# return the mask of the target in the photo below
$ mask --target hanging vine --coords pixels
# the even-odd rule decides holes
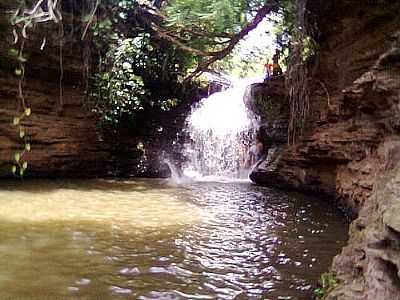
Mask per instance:
[[[18,104],[17,109],[20,114],[13,118],[13,126],[17,127],[19,137],[22,141],[23,149],[17,151],[14,155],[14,162],[12,166],[12,172],[17,176],[23,176],[28,166],[28,162],[24,159],[24,155],[31,150],[30,138],[27,134],[23,125],[23,120],[31,116],[32,111],[25,98],[24,89],[26,64],[27,60],[24,56],[24,51],[25,45],[29,37],[29,31],[34,28],[37,24],[49,22],[60,24],[60,35],[63,36],[62,16],[59,0],[37,0],[30,10],[24,0],[15,12],[11,19],[12,30],[14,39],[13,43],[16,48],[11,49],[11,54],[15,56],[18,63],[15,73],[18,78]],[[60,44],[60,67],[61,71],[60,78],[60,104],[62,105],[62,55],[62,38]],[[40,49],[43,50],[46,44],[46,38],[44,36]]]
[[[307,11],[306,6],[307,0],[298,0],[296,3],[296,14],[294,30],[292,34],[292,42],[290,54],[290,59],[287,74],[287,84],[289,91],[290,114],[288,138],[289,144],[295,144],[299,137],[304,136],[310,108],[310,93],[308,69],[306,65],[306,61],[310,56],[314,55],[318,47],[312,37],[315,36],[316,29],[309,25],[306,20]]]

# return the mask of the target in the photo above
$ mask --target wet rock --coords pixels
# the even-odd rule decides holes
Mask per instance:
[[[288,99],[286,93],[284,78],[273,78],[263,83],[252,84],[249,88],[245,100],[246,106],[260,118],[260,125],[257,131],[257,135],[264,147],[265,151],[265,159],[257,164],[250,173],[249,177],[254,182],[265,185],[275,185],[279,180],[277,172],[277,167],[283,152],[286,147],[287,139],[289,111]]]
[[[333,270],[340,281],[339,286],[326,298],[342,300],[349,299],[355,300],[362,299],[400,299],[400,223],[400,163],[396,168],[380,179],[374,192],[360,211],[360,216],[352,225],[349,245],[344,248],[341,254],[334,259]],[[366,224],[360,227],[360,223]]]
[[[306,133],[297,144],[284,149],[272,168],[264,167],[253,173],[251,179],[260,184],[330,195],[355,220],[351,226],[349,243],[335,259],[332,269],[339,281],[339,286],[326,298],[330,300],[400,299],[400,203],[400,79],[400,37],[398,32],[400,21],[397,12],[400,8],[400,1],[375,1],[364,3],[353,1],[318,1],[307,1],[308,17],[318,26],[319,32],[317,39],[320,45],[319,53],[309,79],[310,91],[310,107]]]
[[[250,85],[244,98],[245,103],[247,108],[260,118],[260,126],[258,130],[258,135],[265,146],[284,144],[287,142],[287,133],[289,113],[289,108],[288,99],[286,93],[284,77],[273,78],[263,83],[258,83]]]
[[[368,25],[385,16],[393,15],[393,10],[399,7],[400,3],[392,3],[386,6],[369,5],[362,7],[355,3],[340,1],[334,4],[317,1],[308,4],[308,8],[314,15],[316,23],[321,22],[321,35],[318,65],[314,65],[313,76],[309,78],[310,90],[310,108],[306,133],[297,144],[289,147],[282,154],[274,172],[263,172],[250,177],[258,183],[302,190],[302,191],[323,193],[337,200],[338,204],[354,218],[372,193],[378,174],[393,167],[393,163],[400,159],[400,152],[394,144],[399,132],[400,111],[399,106],[400,92],[398,76],[400,72],[398,44],[395,32],[395,19],[387,18],[372,28]],[[265,122],[276,122],[275,115],[261,109],[254,99],[249,105],[256,113],[262,113],[261,119]],[[265,130],[270,136],[263,134],[273,141],[284,140],[276,137],[273,126],[265,126]],[[249,94],[255,96],[261,94],[262,86],[257,86],[254,92]],[[345,7],[349,14],[336,14],[337,9]],[[325,26],[327,19],[338,26]],[[363,31],[362,39],[355,32]],[[361,20],[357,13],[367,16]],[[278,94],[267,90],[263,93]],[[387,38],[393,36],[392,41]]]
[[[267,151],[266,158],[257,164],[250,173],[249,177],[253,182],[264,185],[274,185],[278,184],[279,176],[277,167],[286,146],[271,146]]]
[[[249,86],[244,99],[247,108],[260,117],[262,122],[266,121],[269,122],[276,120],[288,118],[289,112],[289,108],[287,94],[285,86],[285,81],[283,77],[279,77],[277,78],[272,78],[262,83],[256,83]]]

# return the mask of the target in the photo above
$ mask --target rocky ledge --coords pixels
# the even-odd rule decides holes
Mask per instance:
[[[266,160],[257,167],[250,176],[256,183],[271,186],[329,195],[353,220],[349,234],[349,243],[335,259],[331,271],[338,285],[328,288],[327,299],[348,300],[375,299],[400,299],[400,214],[399,210],[400,172],[399,166],[400,158],[400,51],[399,16],[393,12],[400,10],[400,1],[372,1],[365,4],[342,0],[332,3],[325,1],[308,1],[307,8],[319,27],[319,53],[310,76],[310,108],[306,134],[294,145],[279,144],[269,148]],[[264,98],[273,97],[276,104],[288,105],[284,84],[272,85],[259,92]],[[271,124],[282,119],[270,115],[267,110],[265,116]],[[264,138],[274,140],[274,134],[268,135]]]
[[[129,176],[166,177],[170,175],[168,167],[159,160],[161,153],[154,140],[157,136],[128,136],[118,139],[103,131],[97,117],[83,106],[84,95],[80,89],[64,86],[64,105],[62,113],[58,109],[58,86],[51,83],[30,79],[27,83],[24,90],[32,111],[32,115],[24,119],[22,123],[31,147],[31,151],[26,153],[22,158],[28,162],[28,168],[25,177],[86,177]],[[18,128],[13,125],[13,118],[20,115],[17,109],[17,81],[11,77],[0,77],[0,98],[2,105],[0,112],[0,178],[7,178],[13,176],[11,169],[15,161],[14,155],[23,149],[25,145],[19,134]],[[143,144],[143,148],[137,148],[138,144]]]

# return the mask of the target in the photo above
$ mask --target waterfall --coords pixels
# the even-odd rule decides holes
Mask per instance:
[[[171,173],[170,182],[170,183],[179,184],[183,183],[184,182],[184,178],[181,175],[178,168],[169,160],[167,159],[165,159],[164,162],[169,168]]]
[[[184,153],[188,160],[184,168],[184,175],[191,178],[203,178],[206,176],[213,176],[233,178],[247,178],[249,165],[247,163],[249,150],[254,139],[255,120],[246,108],[244,101],[244,96],[249,85],[261,80],[257,79],[234,80],[232,86],[225,90],[211,95],[207,98],[202,99],[199,103],[194,106],[191,113],[186,120],[186,131],[188,138]]]

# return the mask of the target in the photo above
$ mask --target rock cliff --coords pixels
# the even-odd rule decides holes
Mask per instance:
[[[326,299],[331,300],[391,299],[396,300],[400,299],[400,211],[400,164],[377,180],[374,192],[361,209],[358,217],[351,226],[349,243],[334,260],[332,271],[335,275],[339,285],[330,293]]]
[[[400,299],[399,247],[400,237],[397,226],[400,219],[397,209],[399,181],[397,164],[400,160],[399,104],[400,100],[400,20],[397,13],[400,9],[399,1],[342,1],[307,1],[307,10],[319,29],[318,40],[320,48],[309,79],[310,85],[310,110],[307,132],[299,142],[292,146],[286,146],[271,168],[268,161],[263,167],[256,169],[251,176],[252,180],[261,184],[330,195],[352,218],[357,218],[352,225],[349,244],[336,259],[332,268],[339,282],[339,286],[327,299]],[[276,86],[264,91],[266,97],[270,94],[284,94],[283,87]],[[280,101],[287,104],[287,99],[282,96]]]
[[[126,129],[117,134],[101,127],[97,116],[91,112],[87,105],[85,89],[87,82],[87,68],[92,68],[96,60],[96,53],[88,51],[87,42],[81,42],[82,17],[68,15],[68,1],[65,1],[64,30],[62,53],[63,76],[62,87],[63,95],[61,104],[60,97],[60,45],[59,26],[52,23],[41,25],[39,30],[28,29],[28,38],[25,45],[24,54],[27,58],[23,90],[27,104],[32,109],[32,114],[22,122],[31,147],[31,152],[24,154],[23,159],[27,161],[28,167],[25,177],[80,177],[129,176],[166,177],[170,175],[170,170],[162,159],[163,150],[173,152],[172,143],[176,138],[176,133],[182,128],[186,113],[191,108],[189,101],[184,102],[175,110],[159,114],[140,116],[140,130]],[[18,65],[11,53],[13,35],[9,21],[10,13],[15,7],[15,1],[3,0],[0,4],[0,40],[5,41],[0,44],[0,178],[13,176],[11,170],[16,152],[24,148],[24,144],[19,135],[18,128],[12,124],[14,117],[18,117],[22,113],[18,98],[18,78],[13,72]],[[190,99],[199,97],[196,90],[192,92]],[[46,44],[43,50],[39,49],[45,36]]]
[[[310,129],[307,135],[296,145],[288,148],[279,163],[279,171],[274,179],[279,181],[282,185],[306,191],[323,192],[334,197],[355,216],[367,198],[371,195],[379,163],[378,146],[396,130],[397,111],[396,68],[394,53],[389,54],[394,36],[399,28],[399,19],[393,13],[400,4],[386,1],[379,4],[362,5],[345,1],[336,1],[332,3],[315,1],[308,5],[308,9],[316,16],[320,32],[319,36],[320,50],[314,66],[313,75],[309,80],[311,84],[310,116],[308,125]],[[265,98],[270,94],[285,94],[281,87],[276,86],[265,91]],[[287,103],[287,99],[283,96],[281,102]]]

